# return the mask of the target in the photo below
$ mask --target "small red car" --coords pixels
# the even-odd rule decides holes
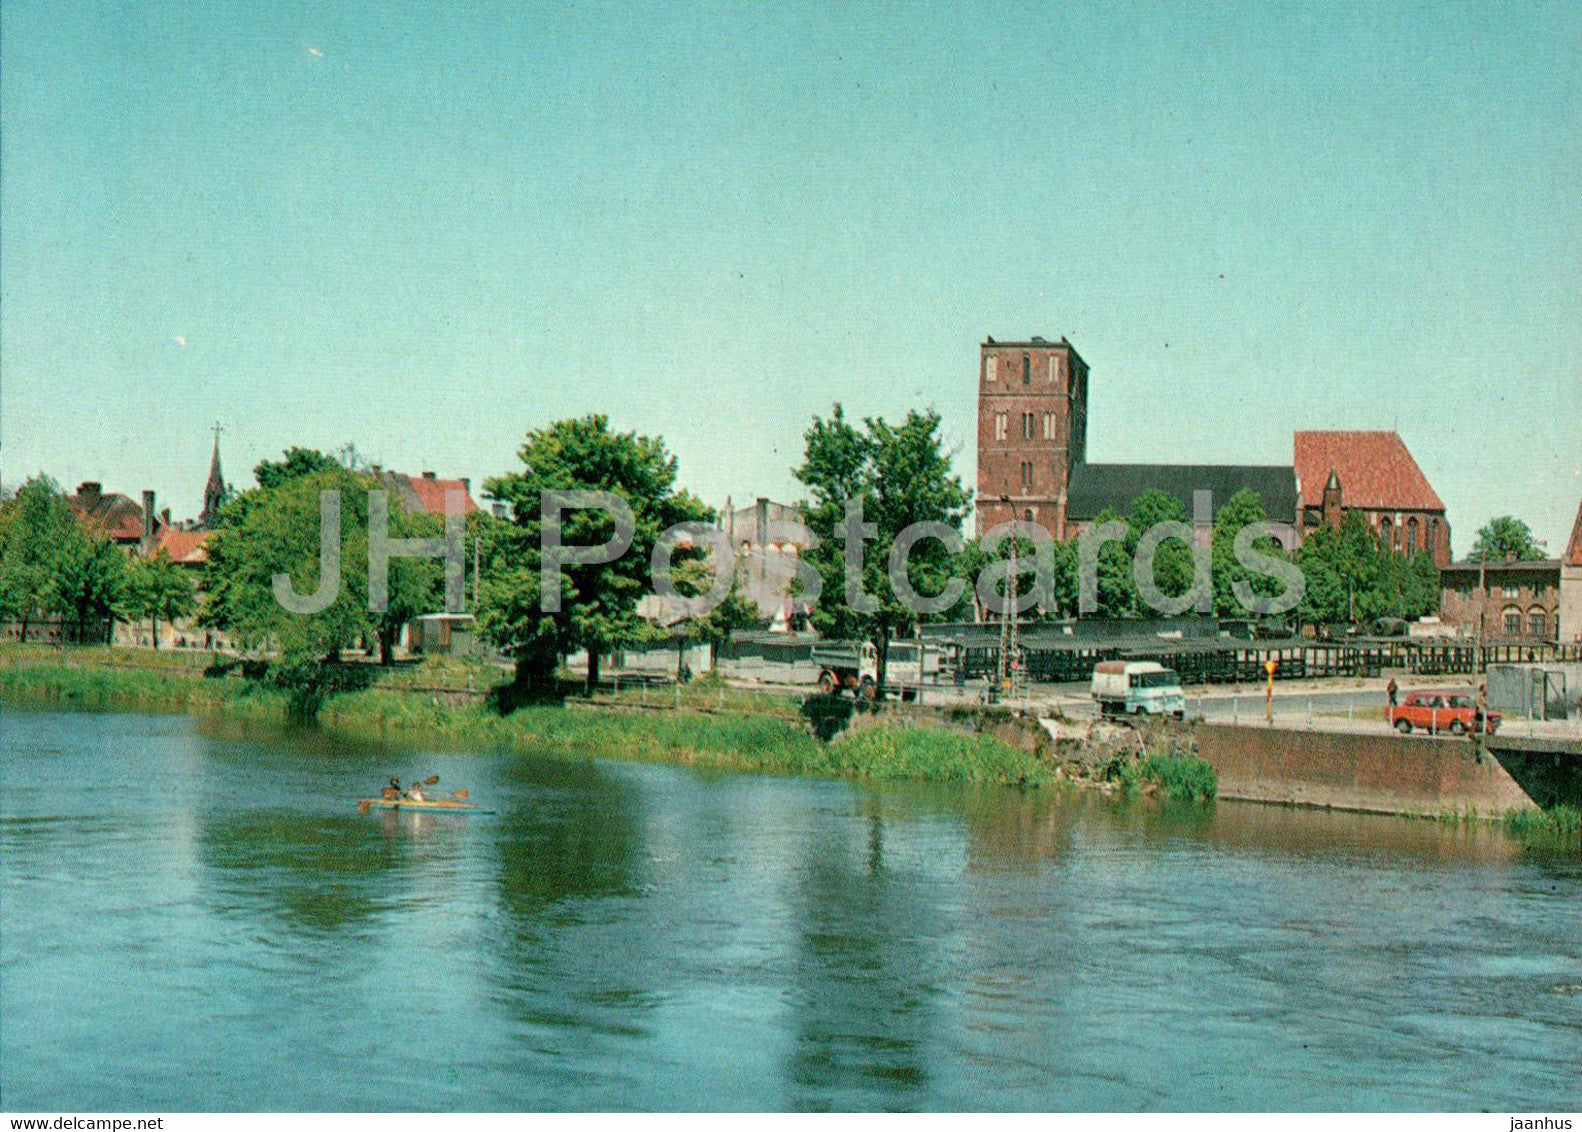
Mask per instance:
[[[1478,707],[1473,697],[1462,690],[1420,690],[1409,693],[1401,704],[1388,707],[1387,721],[1403,735],[1418,729],[1433,733],[1443,730],[1455,735],[1484,730],[1484,714]],[[1486,732],[1493,735],[1499,727],[1501,716],[1499,712],[1488,712]]]

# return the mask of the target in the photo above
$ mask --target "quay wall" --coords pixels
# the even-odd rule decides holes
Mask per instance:
[[[1224,798],[1391,813],[1433,815],[1452,810],[1494,817],[1509,811],[1537,808],[1534,800],[1492,750],[1479,760],[1476,746],[1470,739],[1420,738],[1205,724],[1195,727],[1198,755],[1213,766],[1219,778],[1219,795]]]

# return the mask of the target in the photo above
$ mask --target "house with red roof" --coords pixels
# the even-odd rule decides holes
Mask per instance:
[[[178,566],[198,567],[208,559],[206,547],[210,531],[197,529],[182,529],[166,525],[160,527],[154,538],[150,554],[164,553]]]
[[[158,520],[152,514],[153,492],[144,492],[145,506],[141,506],[123,493],[104,492],[100,482],[89,481],[79,484],[77,490],[66,499],[83,527],[95,534],[102,535],[128,551],[137,549],[149,531],[148,522]]]
[[[1421,550],[1429,553],[1441,569],[1451,562],[1451,530],[1443,503],[1396,431],[1324,430],[1295,432],[1294,455],[1304,533],[1323,525],[1338,526],[1345,510],[1360,511],[1385,545],[1409,556]]]
[[[480,510],[470,494],[470,480],[466,478],[439,478],[434,471],[424,471],[417,477],[373,466],[372,471],[409,513],[424,513],[441,516],[445,513],[446,497],[449,492],[460,492],[463,498],[463,513],[469,515]]]

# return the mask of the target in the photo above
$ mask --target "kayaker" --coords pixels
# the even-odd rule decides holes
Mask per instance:
[[[401,785],[398,777],[393,777],[389,780],[389,784],[382,789],[381,794],[382,799],[387,800],[394,800],[400,797],[401,791]]]
[[[422,793],[421,783],[415,782],[406,790],[405,799],[409,801],[422,803],[425,800]]]

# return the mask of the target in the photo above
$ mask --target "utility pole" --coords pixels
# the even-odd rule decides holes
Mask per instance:
[[[1484,717],[1481,721],[1476,719],[1474,728],[1476,760],[1483,763],[1486,745],[1488,706],[1487,698],[1479,687],[1479,670],[1483,655],[1484,623],[1487,604],[1486,577],[1487,547],[1479,555],[1479,578],[1476,644],[1471,667],[1471,681],[1474,697],[1475,711],[1481,711]]]

